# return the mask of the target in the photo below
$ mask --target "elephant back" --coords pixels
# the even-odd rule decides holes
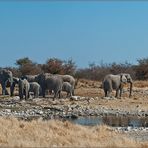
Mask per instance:
[[[68,82],[63,82],[62,89],[64,91],[70,91],[72,88],[71,84]]]
[[[75,80],[73,76],[69,75],[60,75],[62,79],[64,82],[69,82],[73,87],[75,84]]]
[[[19,79],[18,84],[19,88],[25,88],[29,89],[30,87],[30,86],[29,82],[25,79],[21,80],[23,79]]]
[[[35,80],[37,76],[38,75],[25,75],[20,78],[22,79],[27,79],[28,82],[35,82]]]
[[[52,75],[48,77],[46,77],[45,82],[46,87],[52,90],[58,89],[62,90],[63,81],[61,77],[57,75]]]
[[[31,82],[29,83],[30,85],[30,91],[33,91],[37,89],[37,88],[40,89],[40,85],[36,82]]]

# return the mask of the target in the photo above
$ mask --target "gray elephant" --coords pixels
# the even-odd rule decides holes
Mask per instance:
[[[67,93],[67,98],[68,96],[71,97],[72,95],[73,88],[72,85],[68,82],[63,82],[62,91],[68,92]]]
[[[22,79],[27,79],[28,82],[35,82],[35,79],[37,75],[25,75],[20,78]]]
[[[13,75],[11,71],[9,70],[4,69],[0,69],[0,81],[2,88],[2,95],[4,95],[8,94],[7,89],[6,91],[6,87],[8,80],[10,83],[10,91],[11,93],[11,88],[13,81]],[[12,97],[12,94],[11,95]]]
[[[14,89],[16,85],[17,83],[18,85],[19,79],[20,78],[14,77],[13,76],[13,81],[11,87],[11,94],[13,97],[14,93]]]
[[[26,101],[29,97],[29,92],[30,86],[29,82],[25,79],[21,80],[23,79],[19,79],[18,85],[19,89],[19,94],[20,100],[22,100],[24,95],[25,95],[25,99]]]
[[[133,82],[131,77],[130,74],[126,74],[122,73],[117,75],[110,74],[106,75],[103,81],[103,85],[102,85],[104,90],[105,96],[106,97],[110,96],[110,92],[111,93],[113,89],[116,90],[116,94],[115,97],[118,97],[119,95],[119,90],[120,92],[120,98],[123,90],[123,87],[124,83],[130,83],[130,90],[129,97],[131,97],[132,90],[132,86]]]
[[[10,87],[10,92],[12,97],[14,94],[14,89],[16,84],[18,84],[19,78],[15,77],[13,77],[12,80],[12,84],[8,81],[10,80],[7,80],[6,85],[6,87]],[[7,91],[6,90],[6,92],[7,92]]]
[[[36,82],[30,82],[29,85],[30,83],[30,87],[29,92],[33,92],[34,94],[34,98],[38,98],[40,93],[41,93],[41,89],[40,85]]]
[[[72,88],[72,95],[74,95],[75,84],[76,82],[73,76],[69,75],[58,75],[62,78],[63,82],[69,82],[71,84]]]
[[[62,89],[63,81],[61,77],[57,75],[54,75],[46,73],[45,74],[41,73],[43,74],[39,74],[36,78],[36,83],[37,81],[40,85],[42,90],[42,94],[44,98],[45,96],[45,94],[46,90],[53,91],[54,93],[54,95],[53,100],[58,97],[58,94],[60,99],[60,94]]]

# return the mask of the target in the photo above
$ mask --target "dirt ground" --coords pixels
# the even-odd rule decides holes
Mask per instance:
[[[124,86],[124,90],[121,98],[116,99],[118,98],[113,97],[110,99],[108,99],[104,98],[104,92],[101,86],[102,83],[98,81],[94,81],[82,79],[81,78],[78,82],[78,83],[75,90],[75,95],[77,96],[84,97],[88,97],[88,101],[87,105],[90,107],[105,107],[109,109],[121,110],[132,111],[143,111],[147,112],[148,110],[148,81],[134,81],[133,86],[133,90],[132,97],[128,98],[129,92],[129,86],[128,84]],[[18,89],[16,86],[15,91],[15,95],[18,95]],[[81,104],[83,105],[84,101],[77,101],[77,104]],[[113,91],[111,96],[115,96],[115,91]],[[64,103],[72,103],[68,101],[67,101]],[[3,99],[3,96],[1,96],[0,99]],[[90,101],[89,103],[90,98],[94,98]],[[0,88],[0,94],[1,92],[1,86]],[[64,96],[67,94],[63,93]],[[9,88],[6,89],[9,91]]]
[[[83,80],[83,79],[79,81],[78,86],[77,86],[75,91],[76,95],[81,96],[85,96],[96,98],[94,103],[92,101],[90,105],[104,106],[105,107],[115,109],[133,110],[137,110],[148,111],[148,81],[135,81],[133,84],[133,90],[132,97],[128,98],[129,92],[129,85],[124,86],[124,91],[121,98],[117,98],[119,99],[113,97],[113,99],[104,99],[104,92],[102,88],[100,88],[101,86],[101,82],[87,80]],[[113,91],[111,96],[115,96],[115,91]]]

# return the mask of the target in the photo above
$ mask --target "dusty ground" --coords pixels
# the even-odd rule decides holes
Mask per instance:
[[[75,94],[77,96],[89,97],[95,98],[94,102],[92,102],[88,105],[98,105],[114,108],[120,108],[133,109],[138,108],[142,110],[148,110],[147,108],[148,106],[148,81],[135,81],[133,84],[133,90],[132,97],[130,98],[128,97],[129,93],[129,87],[127,84],[124,88],[124,92],[121,98],[119,99],[114,98],[114,96],[113,99],[104,99],[104,92],[102,88],[100,88],[101,86],[101,82],[88,80],[82,79],[80,79],[77,86],[76,85]],[[16,88],[15,94],[18,95],[18,88]],[[112,97],[113,96],[115,95],[115,91],[113,91],[112,93]],[[1,86],[0,88],[0,94],[1,92]],[[9,91],[9,88],[6,89]],[[0,97],[1,98],[3,98],[3,96]],[[66,93],[62,94],[65,95],[65,94]]]
[[[76,89],[76,95],[81,96],[83,96],[96,97],[95,102],[91,102],[90,106],[92,105],[103,106],[109,108],[118,109],[131,110],[140,109],[138,110],[148,111],[148,81],[135,81],[133,85],[133,93],[131,98],[128,97],[129,93],[128,88],[130,86],[126,85],[124,88],[124,92],[121,98],[119,99],[113,98],[115,99],[103,99],[104,95],[104,93],[103,89],[100,88],[101,84],[101,82],[92,81],[84,80],[80,80],[78,85]],[[112,93],[113,97],[115,95],[115,91],[113,91]]]

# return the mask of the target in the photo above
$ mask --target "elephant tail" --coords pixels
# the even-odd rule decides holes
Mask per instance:
[[[75,82],[74,89],[76,88],[78,84],[79,78],[77,78]]]

